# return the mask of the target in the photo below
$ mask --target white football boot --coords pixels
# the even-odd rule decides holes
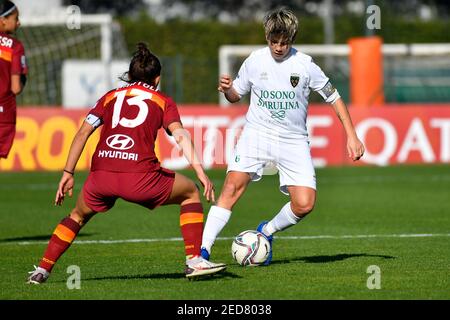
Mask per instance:
[[[222,263],[216,263],[205,260],[203,257],[199,256],[194,258],[193,258],[186,261],[186,265],[185,274],[188,279],[194,278],[207,275],[212,275],[216,273],[220,272],[226,269],[226,264]]]
[[[43,269],[44,268],[34,266],[35,270],[34,271],[30,271],[29,274],[31,274],[28,279],[27,283],[32,284],[40,284],[45,282],[48,278],[50,274],[47,270]]]

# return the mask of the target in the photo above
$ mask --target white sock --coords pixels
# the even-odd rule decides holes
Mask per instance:
[[[231,211],[227,209],[216,206],[211,206],[208,214],[203,233],[202,242],[202,247],[206,249],[210,253],[216,239],[219,234],[228,222],[231,215]]]
[[[291,208],[291,202],[287,202],[289,203],[285,204],[278,214],[270,221],[265,225],[262,231],[265,235],[270,236],[275,233],[286,229],[298,223],[302,218],[295,215]]]

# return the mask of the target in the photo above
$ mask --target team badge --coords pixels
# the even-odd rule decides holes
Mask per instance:
[[[300,78],[298,74],[291,74],[290,78],[290,82],[291,84],[294,88],[298,85],[299,81]]]

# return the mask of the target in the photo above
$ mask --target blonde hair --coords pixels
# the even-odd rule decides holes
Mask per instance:
[[[266,39],[269,40],[274,36],[280,36],[293,43],[297,34],[298,28],[298,20],[294,13],[286,8],[282,7],[269,12],[263,19],[263,23],[265,31]]]

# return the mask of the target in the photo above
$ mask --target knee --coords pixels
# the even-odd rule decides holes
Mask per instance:
[[[291,208],[294,214],[299,217],[303,217],[307,215],[313,211],[314,207],[314,201],[302,201],[298,202],[291,202]]]

